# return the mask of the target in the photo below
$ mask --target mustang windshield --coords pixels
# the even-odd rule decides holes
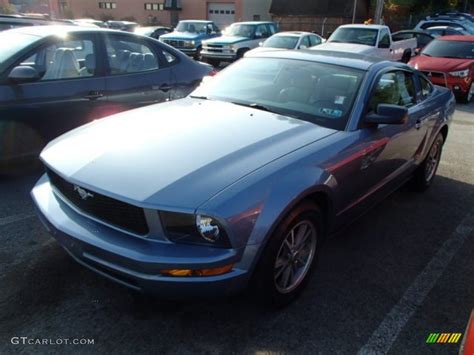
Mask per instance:
[[[244,58],[221,72],[214,78],[201,85],[190,97],[203,99],[220,100],[293,117],[311,122],[326,127],[341,130],[345,129],[357,93],[365,72],[360,70],[334,65],[299,60],[272,58]]]
[[[455,41],[439,40],[435,40],[428,44],[422,52],[423,55],[435,57],[453,58],[466,59],[474,59],[474,43],[466,41]]]

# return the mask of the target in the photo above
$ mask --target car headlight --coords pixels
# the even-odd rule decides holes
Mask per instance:
[[[449,73],[450,76],[464,78],[462,77],[467,77],[469,74],[469,69],[465,69],[465,70],[450,72]]]
[[[168,212],[161,211],[160,216],[164,231],[169,239],[174,242],[181,243],[186,243],[210,245],[223,248],[230,248],[231,246],[227,235],[223,227],[216,218],[205,215],[197,215],[184,213]]]
[[[195,41],[193,40],[191,41],[184,41],[184,46],[189,47],[194,47],[195,45]]]

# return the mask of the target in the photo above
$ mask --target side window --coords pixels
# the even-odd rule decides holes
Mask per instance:
[[[96,69],[96,53],[93,41],[89,39],[82,40],[63,40],[49,46],[41,48],[20,64],[34,67],[40,75],[40,81],[44,81],[70,79],[85,77],[91,77],[95,75]]]
[[[421,94],[422,100],[423,100],[427,99],[430,95],[433,89],[433,87],[431,83],[424,77],[423,76],[419,76],[421,89]]]
[[[375,111],[379,104],[391,104],[409,107],[415,104],[415,93],[412,75],[402,71],[397,71],[384,74],[379,81],[372,95],[369,105],[369,111]]]
[[[306,48],[310,48],[311,46],[310,39],[309,41],[309,36],[305,36],[302,41],[300,47],[300,48],[304,48],[304,45]]]
[[[276,33],[277,33],[276,27],[272,24],[269,24],[267,25],[269,29],[270,35],[272,35]]]
[[[321,41],[320,37],[312,35],[310,37],[309,35],[310,43],[311,47],[314,46],[321,44]]]
[[[163,50],[162,51],[163,55],[168,63],[173,63],[177,61],[177,58],[172,54],[167,51]]]
[[[432,39],[430,36],[419,34],[417,34],[416,37],[418,46],[421,47],[423,47],[427,45]]]
[[[106,47],[110,68],[110,75],[116,75],[143,72],[159,69],[159,62],[157,57],[153,50],[147,43],[140,41],[135,41],[134,39],[127,36],[115,35],[107,35],[105,38]]]
[[[379,42],[379,46],[382,48],[389,48],[390,46],[390,37],[389,33],[385,30],[384,29],[381,33],[381,36]]]
[[[270,36],[270,34],[269,30],[268,30],[266,25],[258,25],[256,29],[256,37],[259,38],[266,38]]]

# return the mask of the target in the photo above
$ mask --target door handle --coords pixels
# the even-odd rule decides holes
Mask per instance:
[[[173,87],[168,84],[164,84],[160,86],[159,89],[161,91],[166,92],[172,89]]]
[[[98,91],[91,91],[86,95],[82,97],[84,98],[93,101],[98,99],[104,96],[103,93],[102,93]]]

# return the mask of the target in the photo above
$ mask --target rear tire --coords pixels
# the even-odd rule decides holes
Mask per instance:
[[[414,186],[417,191],[422,192],[428,189],[431,185],[436,175],[439,164],[441,158],[444,141],[443,135],[440,132],[435,139],[430,149],[426,158],[420,165],[415,172],[413,180]]]
[[[245,53],[249,51],[249,49],[245,48],[238,50],[236,60],[242,59],[245,54]]]
[[[308,283],[315,269],[324,234],[322,214],[319,208],[311,202],[304,202],[290,212],[283,220],[272,234],[261,256],[252,279],[252,285],[257,297],[264,304],[273,307],[282,307],[295,300]]]

